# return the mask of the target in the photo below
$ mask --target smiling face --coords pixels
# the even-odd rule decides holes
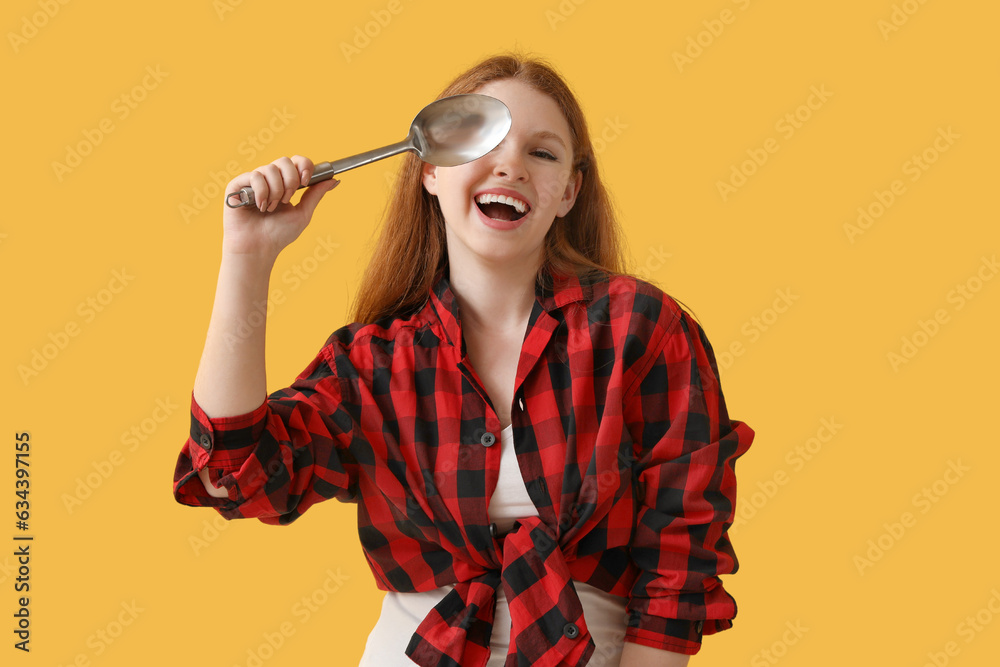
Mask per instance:
[[[541,259],[545,235],[557,217],[565,216],[574,204],[582,179],[582,173],[572,171],[573,157],[570,128],[559,107],[553,99],[524,83],[510,78],[490,82],[474,91],[495,97],[505,103],[511,112],[512,125],[504,140],[493,151],[474,161],[454,167],[423,166],[423,185],[429,193],[436,196],[445,220],[449,260],[466,264],[468,259],[483,262],[521,262],[536,269]]]

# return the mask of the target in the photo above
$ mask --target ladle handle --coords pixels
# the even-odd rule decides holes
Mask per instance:
[[[332,162],[323,162],[315,165],[313,174],[307,185],[296,188],[301,189],[331,178],[336,174],[410,150],[416,150],[411,134],[404,140],[384,147],[364,152]],[[225,202],[231,208],[238,208],[254,204],[254,191],[249,185],[237,191],[227,194]],[[234,203],[233,197],[238,198],[238,202]]]

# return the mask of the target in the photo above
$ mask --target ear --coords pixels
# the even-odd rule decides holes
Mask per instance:
[[[582,184],[582,171],[576,170],[565,188],[563,195],[556,213],[557,217],[563,217],[569,213],[573,206]]]
[[[434,165],[427,163],[423,163],[422,168],[422,181],[425,189],[432,195],[437,195],[436,171],[437,167]]]

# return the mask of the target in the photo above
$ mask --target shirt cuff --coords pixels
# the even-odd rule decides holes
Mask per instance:
[[[660,649],[690,655],[698,653],[702,645],[703,626],[714,621],[708,621],[668,618],[657,616],[633,609],[628,612],[625,641]]]
[[[234,497],[235,489],[229,489],[230,498],[215,497],[208,494],[198,474],[204,468],[208,468],[210,480],[219,488],[218,480],[226,475],[237,472],[250,454],[266,427],[268,409],[266,396],[259,407],[249,412],[239,415],[212,418],[207,416],[196,400],[192,390],[190,405],[190,432],[178,458],[174,474],[174,498],[183,505],[216,507],[225,516],[230,516],[230,512],[224,510],[235,510],[239,500]],[[238,518],[238,514],[233,513],[232,518]]]

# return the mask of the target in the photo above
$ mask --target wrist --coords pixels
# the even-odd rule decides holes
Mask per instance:
[[[277,253],[258,251],[248,251],[234,244],[229,244],[223,239],[222,250],[222,264],[237,269],[242,273],[255,273],[259,275],[270,275],[277,258]]]

